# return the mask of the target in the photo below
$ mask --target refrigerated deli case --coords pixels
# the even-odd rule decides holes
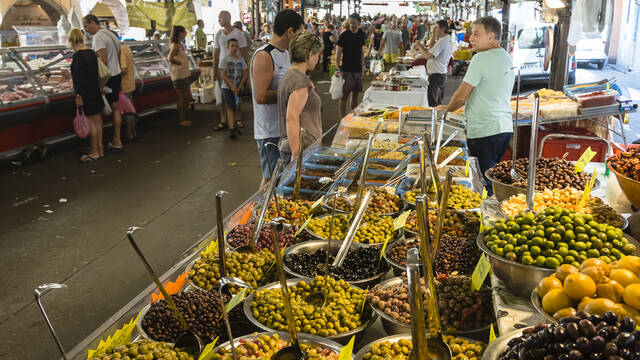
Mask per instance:
[[[0,159],[11,157],[36,144],[47,145],[74,138],[73,127],[73,120],[75,113],[73,86],[70,73],[73,50],[64,46],[29,47],[0,48]],[[167,40],[157,41],[125,41],[132,51],[134,57],[136,81],[136,88],[133,99],[138,115],[174,102],[176,97],[169,74],[170,65],[167,60],[169,45]],[[200,71],[195,61],[190,57],[192,79],[197,79]]]

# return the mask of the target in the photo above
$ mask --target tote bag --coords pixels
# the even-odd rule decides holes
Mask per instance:
[[[98,81],[99,89],[102,90],[106,85],[108,81],[111,76],[111,72],[101,59],[97,56],[98,72]]]
[[[74,130],[77,135],[82,139],[86,138],[89,134],[90,128],[89,122],[82,109],[77,107],[76,111],[76,115],[73,122]]]

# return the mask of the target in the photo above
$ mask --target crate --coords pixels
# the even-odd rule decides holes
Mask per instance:
[[[542,157],[547,158],[551,158],[556,157],[561,158],[565,153],[569,153],[565,159],[569,161],[577,161],[587,148],[590,147],[596,154],[591,161],[594,162],[604,162],[608,147],[606,142],[602,140],[573,139],[569,138],[561,138],[562,134],[557,134],[558,137],[549,138],[544,142],[542,152]]]

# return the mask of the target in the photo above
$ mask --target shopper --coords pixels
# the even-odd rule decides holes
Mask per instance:
[[[450,39],[450,30],[445,20],[439,20],[434,27],[434,34],[429,43],[427,50],[421,42],[417,42],[416,47],[427,61],[426,67],[428,75],[428,98],[429,106],[434,107],[441,104],[444,96],[445,83],[448,70],[448,65],[453,53],[453,45]]]
[[[398,30],[396,20],[392,19],[384,32],[380,46],[381,49],[383,49],[383,59],[386,64],[394,64],[396,63],[402,47],[402,33]]]
[[[374,57],[378,56],[381,52],[380,47],[383,34],[381,28],[382,30],[382,25],[377,22],[374,26],[374,31],[371,35],[369,41],[368,56],[372,56]]]
[[[182,42],[186,35],[186,29],[180,25],[174,25],[172,30],[170,48],[168,58],[170,65],[170,69],[171,79],[177,95],[177,109],[179,125],[188,127],[192,126],[192,122],[187,119],[187,111],[190,98],[191,98],[189,61]]]
[[[92,48],[110,71],[112,76],[107,82],[106,88],[111,89],[104,91],[104,95],[112,110],[113,114],[113,140],[107,144],[107,147],[113,149],[122,149],[123,147],[121,140],[121,128],[122,120],[118,105],[118,101],[121,83],[120,54],[120,40],[116,34],[108,30],[101,29],[97,17],[91,13],[83,17],[83,26],[86,31],[93,36],[92,43]]]
[[[201,19],[197,21],[197,28],[195,32],[196,45],[196,49],[205,49],[206,47],[206,35],[203,29],[204,29],[204,23]]]
[[[322,139],[321,102],[314,85],[306,74],[309,71],[313,70],[319,61],[322,49],[321,39],[310,32],[305,31],[293,36],[289,48],[291,56],[291,67],[282,79],[278,88],[278,104],[280,111],[281,127],[280,155],[285,165],[299,157],[299,148],[301,140],[304,148],[308,148]],[[306,130],[302,140],[299,135],[301,127]]]
[[[103,156],[102,131],[103,127],[101,114],[104,104],[98,84],[98,58],[95,52],[86,48],[84,35],[80,29],[74,28],[69,33],[67,37],[69,46],[73,49],[74,53],[70,68],[75,94],[75,102],[77,107],[82,108],[84,115],[88,118],[90,127],[90,137],[91,149],[89,154],[83,155],[79,160],[84,163],[95,161]]]
[[[406,18],[402,20],[401,30],[402,40],[402,48],[401,52],[402,56],[405,56],[407,51],[410,49],[410,32],[408,28],[407,20]]]
[[[511,57],[500,45],[501,23],[490,15],[475,20],[472,25],[472,33],[470,41],[476,54],[472,59],[462,83],[453,96],[449,104],[438,106],[437,109],[452,112],[464,105],[467,124],[467,142],[470,155],[478,158],[480,169],[483,174],[500,160],[508,148],[512,133],[512,114],[510,100],[514,82],[514,76]],[[488,179],[487,194],[492,195],[492,188]]]
[[[219,64],[220,60],[228,56],[227,44],[228,40],[232,38],[238,40],[240,55],[247,63],[247,55],[248,47],[245,34],[240,30],[233,26],[231,22],[231,14],[227,11],[221,11],[219,14],[219,24],[223,27],[216,34],[214,38],[214,50],[213,59],[214,63],[213,70],[214,81],[218,81],[219,85],[222,86],[222,80],[219,74],[220,69]],[[223,130],[228,122],[226,116],[227,113],[223,102],[220,109],[221,117],[219,123],[214,127],[214,131]]]
[[[262,41],[267,42],[271,39],[272,35],[273,35],[271,31],[270,26],[269,24],[264,24],[262,27],[262,31],[259,35],[259,39]]]
[[[323,59],[322,64],[323,68],[323,72],[329,72],[329,66],[332,54],[336,40],[333,34],[334,26],[329,23],[322,33],[323,45]]]
[[[235,125],[237,105],[240,103],[239,95],[240,91],[247,79],[248,75],[248,68],[246,62],[238,55],[238,40],[230,38],[227,43],[228,55],[220,61],[220,75],[223,80],[221,88],[227,111],[227,124],[230,130],[230,138],[235,140],[239,134],[238,130]]]
[[[291,65],[290,57],[288,49],[290,41],[297,32],[301,31],[304,26],[303,18],[295,10],[288,9],[278,12],[274,20],[274,29],[273,34],[268,43],[263,45],[256,50],[251,61],[250,75],[251,79],[254,122],[254,137],[257,143],[260,159],[262,175],[262,188],[271,177],[269,168],[274,169],[277,161],[280,157],[278,147],[280,139],[280,112],[277,102],[277,91],[280,81]],[[265,145],[270,143],[275,145]]]
[[[362,74],[364,67],[364,58],[363,47],[365,43],[365,36],[363,31],[359,29],[361,18],[356,12],[349,16],[348,22],[349,26],[348,30],[341,34],[338,43],[336,54],[336,68],[337,66],[336,76],[342,77],[344,81],[343,88],[343,96],[340,100],[340,118],[344,117],[347,112],[347,102],[351,101],[349,109],[353,109],[358,105],[360,92],[362,92],[363,84]]]
[[[417,41],[421,41],[423,40],[425,36],[427,31],[427,27],[424,22],[421,16],[420,19],[416,29],[416,37]]]
[[[121,90],[124,96],[128,98],[130,101],[134,100],[132,96],[136,86],[135,81],[135,71],[132,51],[130,49],[123,41],[121,47],[120,63],[122,79],[121,86]],[[125,131],[127,140],[133,140],[137,137],[135,127],[135,114],[127,113],[123,115],[125,126]]]

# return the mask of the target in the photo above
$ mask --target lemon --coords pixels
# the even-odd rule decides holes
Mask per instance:
[[[640,283],[635,283],[627,286],[624,290],[623,295],[623,299],[626,304],[632,307],[637,310],[640,310]]]
[[[569,297],[565,294],[564,290],[560,289],[553,289],[548,292],[542,299],[542,306],[545,311],[550,314],[553,314],[560,310],[571,306],[571,301]]]
[[[562,282],[556,278],[556,274],[552,274],[551,276],[546,277],[541,280],[537,286],[538,293],[540,297],[544,297],[550,290],[557,289],[562,289]]]
[[[581,273],[571,274],[567,276],[564,282],[564,291],[567,296],[572,300],[576,301],[580,300],[585,297],[592,297],[596,292],[596,284],[594,280],[590,277],[586,275]]]
[[[640,283],[640,279],[631,271],[626,269],[612,269],[609,274],[609,278],[616,281],[621,285],[626,288],[629,284]]]
[[[579,272],[578,268],[574,267],[573,265],[567,264],[563,264],[556,269],[556,273],[555,274],[557,279],[563,282],[568,275],[571,274],[577,273]]]

